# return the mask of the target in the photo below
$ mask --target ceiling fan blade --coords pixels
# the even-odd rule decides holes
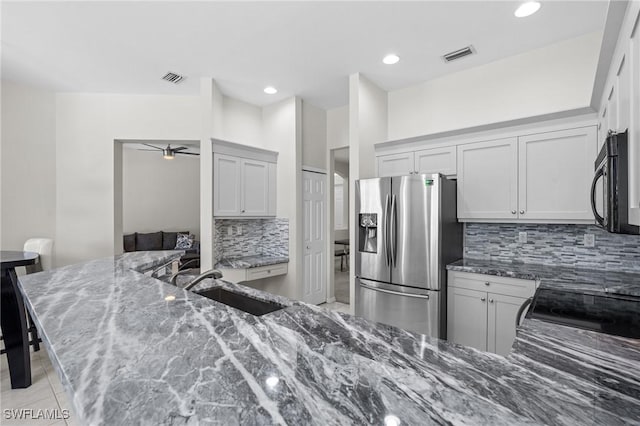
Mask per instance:
[[[175,152],[188,149],[188,147],[182,146],[181,147],[173,148],[171,149]]]
[[[181,152],[175,152],[175,154],[184,155],[189,155],[198,156],[201,155],[197,153]]]
[[[148,146],[157,150],[161,150],[162,152],[163,148],[160,148],[149,144],[143,143],[142,144],[142,145]]]

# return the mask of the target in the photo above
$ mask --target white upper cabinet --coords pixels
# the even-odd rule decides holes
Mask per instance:
[[[455,177],[456,173],[456,145],[446,147],[426,149],[395,154],[381,155],[377,155],[377,177],[399,176],[417,173],[422,174],[430,174],[439,173],[451,177]]]
[[[236,216],[240,214],[241,206],[240,192],[241,172],[241,158],[218,154],[214,154],[214,162],[213,166],[214,172],[214,216]]]
[[[409,152],[407,153],[395,154],[379,156],[377,158],[377,177],[401,176],[410,174],[414,172],[414,152]]]
[[[276,216],[276,163],[269,160],[277,158],[277,154],[269,151],[265,151],[230,143],[214,143],[214,149],[222,152],[214,152],[213,171],[213,214],[217,217],[259,217]]]
[[[451,146],[447,147],[421,150],[414,153],[415,165],[415,172],[427,174],[440,173],[447,176],[456,176],[456,152],[457,154],[456,146]]]
[[[568,221],[583,220],[593,220],[589,193],[594,168],[593,164],[597,154],[597,136],[595,127],[580,128],[518,137],[518,187],[518,215],[519,219],[544,220],[564,220]]]
[[[629,43],[630,58],[628,62],[627,73],[629,76],[629,83],[631,87],[629,91],[631,95],[630,101],[629,120],[629,145],[630,149],[629,156],[629,200],[630,204],[629,219],[630,223],[636,225],[640,226],[640,27],[640,11],[636,19],[635,28]]]
[[[457,206],[459,219],[512,219],[517,218],[517,181],[518,177],[517,160],[517,137],[461,145],[457,147],[458,199]]]
[[[605,84],[600,105],[599,117],[598,148],[602,146],[609,130],[618,131],[629,130],[629,139],[628,143],[629,155],[628,175],[629,189],[629,223],[640,226],[640,2],[633,1],[628,3]]]
[[[548,132],[458,146],[458,219],[472,221],[496,220],[572,223],[591,223],[593,219],[590,204],[589,192],[593,171],[593,163],[597,154],[597,131],[595,125],[580,128]]]

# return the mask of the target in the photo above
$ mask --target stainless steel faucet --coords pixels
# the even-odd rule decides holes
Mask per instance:
[[[223,277],[223,274],[219,270],[215,269],[211,269],[199,275],[183,287],[184,290],[190,290],[203,280],[208,278],[219,279]],[[183,274],[188,271],[186,270],[180,271],[173,275],[170,280],[170,283],[177,286],[176,281],[178,276]]]

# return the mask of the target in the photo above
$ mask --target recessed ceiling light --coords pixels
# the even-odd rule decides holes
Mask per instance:
[[[389,54],[383,58],[383,63],[388,65],[395,64],[401,59],[396,55],[394,54]]]
[[[275,94],[277,93],[277,89],[271,86],[269,86],[264,89],[264,93],[269,94]]]
[[[177,298],[173,295],[169,295],[164,298],[165,301],[173,301]]]
[[[527,1],[519,6],[517,10],[513,13],[517,17],[526,17],[531,15],[538,11],[541,5],[538,1]]]

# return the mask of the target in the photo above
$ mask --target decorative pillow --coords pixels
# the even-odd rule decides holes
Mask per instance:
[[[162,249],[165,250],[174,250],[177,242],[177,236],[179,233],[184,234],[189,234],[188,230],[181,232],[162,232],[163,236],[162,242],[163,240],[163,245]]]
[[[125,235],[123,237],[124,252],[132,252],[136,250],[136,233]]]
[[[162,232],[159,232],[153,233],[146,233],[148,234],[138,233],[136,235],[136,251],[143,251],[162,250]]]
[[[177,236],[177,240],[176,244],[175,249],[188,249],[192,247],[193,243],[193,239],[191,235],[190,234],[182,233],[178,233]]]

